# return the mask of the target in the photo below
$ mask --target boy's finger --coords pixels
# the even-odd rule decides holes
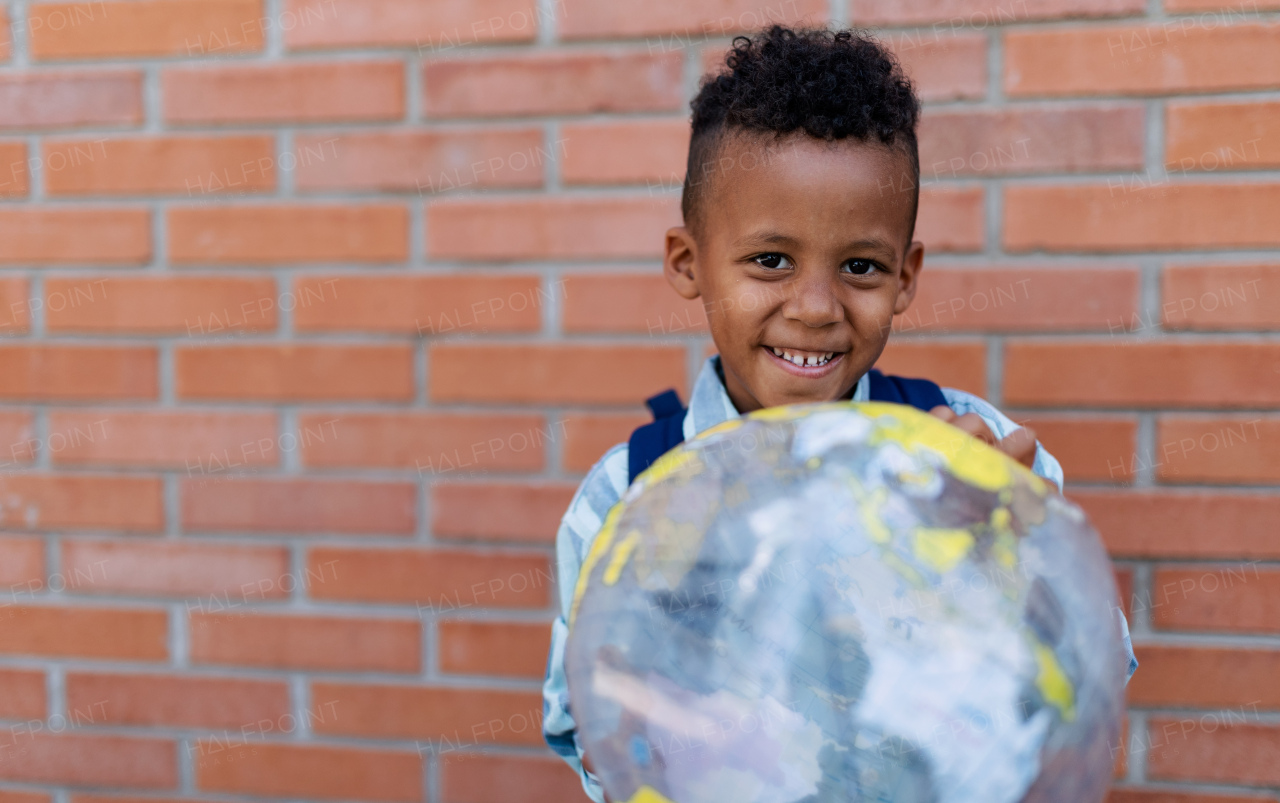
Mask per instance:
[[[954,426],[989,445],[996,445],[997,440],[982,418],[975,413],[966,413],[949,422]]]
[[[969,413],[959,416],[949,407],[942,404],[930,410],[930,414],[980,440],[989,445],[996,445],[996,439],[981,417],[975,413]]]
[[[1036,449],[1036,436],[1033,430],[1024,427],[1016,430],[999,442],[998,447],[1004,452],[1029,468],[1034,464]]]

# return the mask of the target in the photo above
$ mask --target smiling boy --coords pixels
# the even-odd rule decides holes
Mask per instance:
[[[708,360],[697,378],[687,411],[675,410],[674,423],[685,440],[738,415],[774,405],[874,398],[872,369],[887,343],[893,319],[907,310],[917,290],[926,247],[913,239],[918,200],[919,163],[915,130],[921,109],[913,89],[894,60],[877,42],[855,32],[799,31],[775,27],[750,39],[739,36],[727,58],[727,70],[706,80],[693,103],[692,132],[682,209],[685,225],[667,231],[664,275],[681,297],[702,300],[718,355]],[[581,774],[588,796],[602,802],[604,792],[586,768],[569,707],[563,665],[567,613],[581,563],[608,510],[621,498],[637,468],[626,443],[609,450],[585,478],[562,521],[556,542],[562,615],[555,621],[544,693],[544,733],[550,746]],[[986,401],[964,392],[943,387],[933,414],[1006,453],[1061,488],[1062,470],[1028,429],[1020,428]]]

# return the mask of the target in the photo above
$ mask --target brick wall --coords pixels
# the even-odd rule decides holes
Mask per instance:
[[[702,312],[666,291],[657,269],[662,230],[677,219],[687,100],[734,33],[781,17],[881,26],[926,98],[920,236],[929,248],[922,298],[902,321],[884,364],[982,394],[1040,430],[1113,551],[1143,665],[1130,689],[1129,742],[1116,746],[1119,803],[1280,800],[1280,340],[1280,3],[1258,0],[644,0],[98,0],[83,4],[7,0],[0,60],[0,464],[0,803],[119,803],[136,800],[322,799],[466,803],[575,800],[576,781],[539,746],[539,687],[554,596],[550,581],[552,531],[580,475],[643,418],[637,400],[672,384],[686,391],[708,346]]]

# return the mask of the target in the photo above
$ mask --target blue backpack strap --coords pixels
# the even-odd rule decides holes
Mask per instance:
[[[868,374],[870,382],[870,400],[909,405],[926,412],[938,406],[949,406],[939,385],[927,380],[885,375],[877,369],[872,369]]]
[[[675,390],[668,390],[647,400],[646,404],[654,415],[655,421],[635,429],[630,438],[628,459],[629,484],[662,455],[684,441],[683,422],[686,410]]]
[[[675,390],[668,390],[647,400],[646,404],[654,415],[655,420],[636,429],[630,436],[628,462],[629,484],[661,456],[684,441],[683,422],[686,410]],[[869,372],[871,400],[909,405],[926,412],[940,405],[948,406],[940,386],[928,380],[888,376],[874,369]]]

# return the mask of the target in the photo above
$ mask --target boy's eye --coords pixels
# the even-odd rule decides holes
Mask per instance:
[[[783,269],[791,267],[791,262],[786,256],[779,254],[763,254],[753,258],[755,262],[765,268],[770,269]]]
[[[873,261],[860,259],[855,259],[847,262],[843,266],[846,272],[861,276],[869,275],[879,269],[879,265]]]

